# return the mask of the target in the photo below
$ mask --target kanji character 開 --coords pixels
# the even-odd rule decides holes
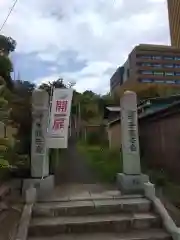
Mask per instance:
[[[54,120],[53,129],[54,130],[64,129],[64,119],[60,118],[58,119],[56,119]]]
[[[56,103],[56,112],[60,112],[65,113],[67,111],[67,107],[68,101],[66,100],[57,100]]]

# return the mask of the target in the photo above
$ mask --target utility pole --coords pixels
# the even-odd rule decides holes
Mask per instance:
[[[52,104],[52,100],[53,96],[54,86],[52,85],[51,87],[49,99],[49,105],[48,118],[47,131],[46,135],[47,133],[46,138],[47,138],[49,126],[50,126],[51,112]],[[50,156],[49,155],[50,153],[49,148],[46,147],[46,153],[49,159]],[[43,167],[43,171],[44,173],[45,164],[44,162]],[[55,156],[51,156],[51,161],[54,157]],[[49,163],[49,168],[50,166],[50,161]],[[57,157],[55,159],[59,157],[57,155]],[[57,152],[56,154],[58,154]],[[57,161],[56,159],[55,161]],[[47,139],[46,140],[47,142]]]
[[[81,105],[79,101],[78,106],[78,138],[80,135],[81,121]]]

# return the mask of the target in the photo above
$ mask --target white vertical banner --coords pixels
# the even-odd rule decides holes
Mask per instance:
[[[50,148],[57,148],[55,149],[62,148],[67,148],[68,146],[68,140],[69,122],[71,107],[72,102],[73,90],[72,88],[66,89],[60,89],[56,88],[58,89],[54,89],[53,94],[51,110],[49,128],[48,127],[47,143],[47,147]]]

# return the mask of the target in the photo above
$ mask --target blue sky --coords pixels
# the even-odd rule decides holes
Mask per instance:
[[[48,0],[19,0],[13,13],[4,28],[2,34],[13,37],[17,42],[17,46],[16,50],[11,56],[14,66],[16,75],[20,73],[22,80],[28,80],[37,84],[55,80],[62,76],[66,82],[72,81],[76,83],[76,89],[79,91],[92,90],[98,93],[105,93],[109,91],[109,80],[113,72],[119,65],[123,64],[132,48],[136,45],[141,43],[170,44],[169,36],[168,17],[166,0],[93,0],[89,1],[83,0],[60,0],[56,1]],[[2,23],[14,0],[0,0],[0,21]]]
[[[16,53],[16,52],[12,54],[11,58],[14,64],[15,74],[16,76],[20,75],[20,77],[24,80],[32,81],[36,82],[37,77],[38,78],[43,78],[57,72],[74,72],[78,71],[82,69],[86,66],[86,61],[76,60],[76,57],[77,53],[72,51],[63,51],[65,52],[61,52],[61,56],[59,57],[66,57],[66,61],[60,64],[56,62],[50,61],[44,61],[38,56],[38,52],[28,53],[29,54]]]

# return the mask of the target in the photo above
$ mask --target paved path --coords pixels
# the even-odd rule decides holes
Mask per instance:
[[[80,153],[79,154],[76,145],[76,141],[74,137],[69,143],[69,146],[67,150],[63,150],[63,153],[59,160],[59,165],[57,170],[55,174],[56,184],[58,185],[64,183],[75,183],[88,184],[92,184],[97,183],[97,179],[95,175],[88,166],[86,160]]]
[[[115,186],[107,184],[102,184],[98,179],[94,172],[90,169],[84,156],[79,153],[76,146],[76,142],[75,138],[70,140],[68,149],[64,150],[59,160],[59,165],[56,170],[55,174],[55,178],[56,186],[53,192],[50,196],[43,197],[43,200],[48,201],[57,201],[63,198],[65,199],[73,197],[82,198],[86,198],[90,195],[95,194],[101,194],[105,191],[110,191],[115,190]]]

